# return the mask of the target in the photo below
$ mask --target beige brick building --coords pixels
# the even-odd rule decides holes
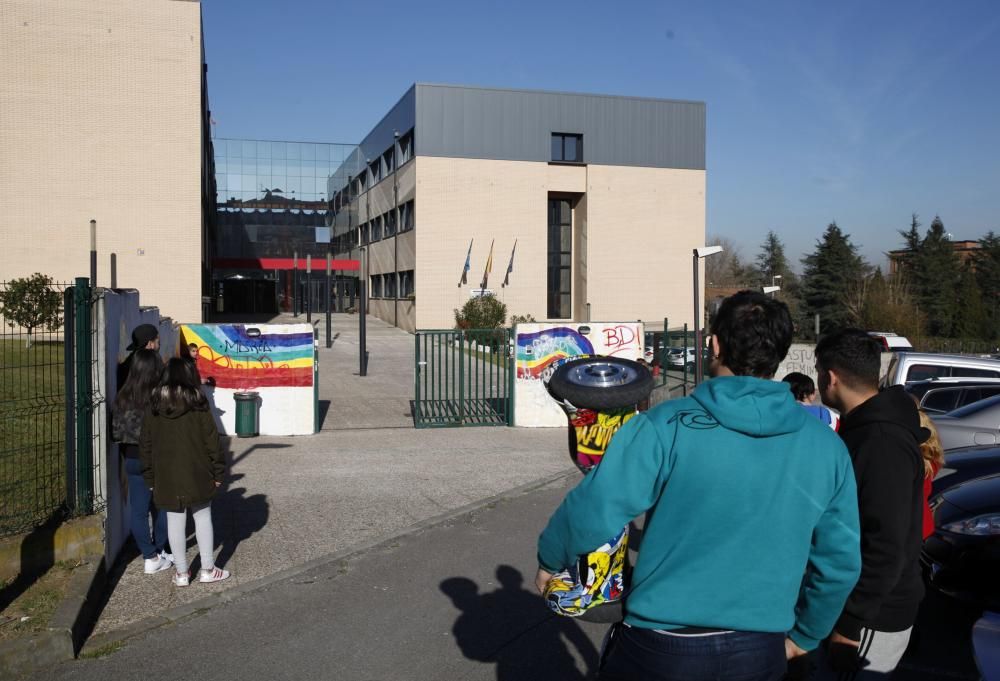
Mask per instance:
[[[705,109],[703,103],[631,98],[416,84],[361,143],[356,153],[331,180],[330,195],[336,257],[364,260],[372,313],[407,330],[453,327],[453,310],[461,307],[480,286],[492,244],[492,268],[486,287],[507,305],[510,314],[530,314],[540,321],[635,320],[661,322],[665,316],[682,323],[692,318],[692,249],[705,243]],[[458,285],[472,241],[467,285]],[[515,243],[513,266],[507,286],[502,286]]]
[[[201,245],[212,206],[210,164],[200,3],[181,0],[0,0],[0,259],[0,279],[6,280],[40,271],[60,281],[89,275],[89,220],[98,220],[98,286],[111,286],[111,253],[116,257],[117,287],[140,289],[143,304],[154,305],[178,321],[200,321],[204,271]]]

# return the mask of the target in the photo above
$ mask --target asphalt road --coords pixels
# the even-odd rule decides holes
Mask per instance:
[[[531,586],[535,568],[534,541],[538,531],[576,477],[567,480],[472,512],[356,556],[273,585],[261,591],[128,641],[124,648],[101,658],[79,660],[39,674],[32,678],[87,680],[158,678],[225,679],[344,679],[366,681],[401,679],[538,680],[591,678],[605,626],[551,616]],[[911,681],[978,678],[971,656],[969,630],[978,613],[933,594],[926,600],[917,636],[896,678]]]

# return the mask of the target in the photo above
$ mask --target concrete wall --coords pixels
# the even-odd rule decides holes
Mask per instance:
[[[185,347],[192,343],[198,345],[197,366],[202,379],[211,379],[215,384],[204,388],[212,407],[220,433],[234,435],[236,405],[234,396],[237,392],[254,391],[260,395],[259,430],[261,435],[302,435],[315,433],[316,419],[313,327],[308,324],[276,325],[214,325],[183,325],[180,329],[180,344]],[[247,333],[251,328],[260,334]]]
[[[547,383],[552,374],[565,360],[584,355],[603,355],[635,360],[642,358],[644,349],[644,326],[639,322],[595,322],[586,324],[518,324],[515,329],[516,372],[514,386],[514,425],[522,427],[565,427],[567,423],[565,412],[548,392]]]
[[[161,317],[157,307],[142,307],[139,291],[99,291],[98,300],[94,310],[99,352],[98,359],[98,381],[95,385],[106,398],[104,410],[95,410],[94,432],[100,436],[97,442],[104,445],[100,450],[105,456],[95,488],[106,499],[105,557],[110,565],[129,536],[127,506],[121,483],[124,478],[117,444],[110,438],[109,415],[117,393],[117,365],[128,356],[127,346],[131,343],[131,331],[141,324],[151,324],[159,328],[161,357],[165,360],[177,355],[178,343],[178,330],[169,318]]]
[[[0,270],[5,280],[39,271],[63,282],[89,273],[89,219],[98,220],[99,286],[110,285],[110,253],[117,254],[117,286],[140,289],[168,315],[184,321],[200,321],[202,204],[201,93],[202,58],[200,3],[165,0],[0,0],[0,202]]]
[[[508,307],[509,314],[530,314],[540,321],[546,319],[547,202],[549,194],[563,192],[579,196],[574,215],[575,244],[586,251],[574,253],[574,315],[582,320],[589,302],[591,319],[687,319],[692,312],[691,251],[705,239],[705,171],[615,166],[565,166],[531,162],[419,157],[416,162],[416,324],[418,328],[451,328],[454,309],[460,307],[480,283],[492,240],[494,247],[489,287]],[[470,239],[474,240],[467,286],[458,286]],[[509,286],[501,288],[515,238],[518,245]]]

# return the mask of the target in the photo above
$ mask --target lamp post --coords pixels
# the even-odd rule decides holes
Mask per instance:
[[[776,281],[783,279],[782,275],[778,274],[779,275],[772,275],[771,287],[764,287],[772,289],[770,292],[773,298],[774,293],[781,290],[781,287],[776,284]],[[769,293],[765,290],[765,294]]]
[[[358,311],[359,313],[359,339],[360,360],[359,375],[363,377],[367,375],[367,365],[366,328],[367,300],[367,258],[366,247],[362,246],[360,252],[362,261],[361,265],[360,290]]]
[[[695,342],[695,384],[699,385],[703,378],[703,337],[702,330],[704,317],[699,298],[700,281],[699,274],[699,263],[701,259],[723,252],[723,247],[717,246],[704,246],[693,249],[693,283]]]

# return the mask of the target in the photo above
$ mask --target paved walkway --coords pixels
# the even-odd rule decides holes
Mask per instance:
[[[478,428],[414,430],[409,412],[412,393],[413,337],[369,316],[369,376],[358,377],[357,316],[335,314],[333,348],[326,349],[322,316],[317,320],[320,330],[320,401],[330,401],[319,434],[313,436],[227,440],[231,465],[226,485],[213,504],[218,563],[234,573],[230,580],[214,585],[195,585],[178,591],[170,582],[170,570],[151,576],[143,575],[141,557],[119,566],[118,581],[96,625],[94,634],[106,634],[195,601],[209,593],[240,587],[297,566],[398,531],[414,524],[542,478],[572,469],[563,429]],[[274,319],[275,324],[305,320],[288,317]],[[189,557],[196,555],[193,536],[189,537]]]
[[[201,611],[177,612],[173,624],[128,640],[122,650],[101,659],[70,662],[34,678],[101,681],[169,673],[171,677],[207,681],[229,679],[335,679],[507,681],[591,680],[606,626],[551,615],[533,589],[536,535],[579,474],[573,472],[559,480],[527,492],[507,495],[474,511],[456,514],[434,525],[370,548],[269,583],[268,587]],[[900,681],[977,680],[968,633],[976,616],[932,594],[925,602],[918,625],[922,631],[894,678]]]

